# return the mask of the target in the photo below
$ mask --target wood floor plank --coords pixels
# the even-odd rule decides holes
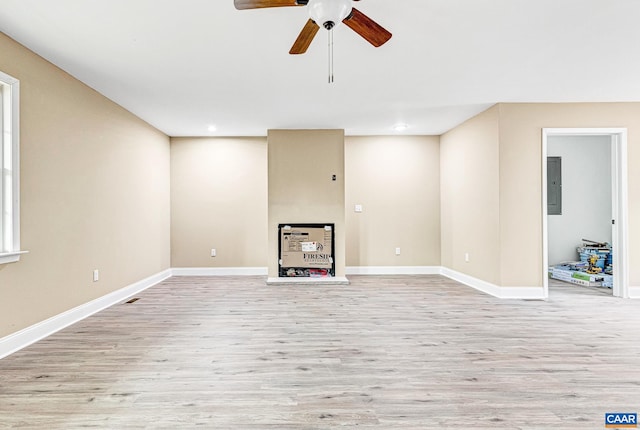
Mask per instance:
[[[142,293],[134,303],[116,305],[0,361],[0,428],[41,429],[165,429],[188,428],[266,430],[355,428],[372,429],[572,429],[603,428],[604,412],[640,412],[640,303],[574,286],[552,285],[549,301],[498,300],[439,276],[352,276],[350,286],[267,286],[263,277],[173,277]]]

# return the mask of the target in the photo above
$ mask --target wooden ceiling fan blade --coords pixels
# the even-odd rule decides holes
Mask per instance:
[[[320,28],[312,19],[309,19],[298,36],[291,49],[289,53],[294,55],[301,54],[305,53],[310,45],[315,36]]]
[[[266,8],[275,7],[298,6],[303,6],[307,4],[309,0],[234,0],[234,4],[236,9],[241,10],[249,9]]]
[[[349,27],[374,46],[378,47],[384,44],[392,37],[391,33],[371,19],[355,8],[352,8],[351,14],[343,20],[343,23]]]

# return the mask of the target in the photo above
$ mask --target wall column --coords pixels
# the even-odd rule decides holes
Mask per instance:
[[[296,282],[347,282],[345,276],[345,192],[344,169],[344,130],[268,130],[268,269],[269,283],[292,279],[278,277],[278,224],[313,223],[333,223],[335,227],[334,259],[335,263],[335,277],[331,279],[317,278],[292,278]]]

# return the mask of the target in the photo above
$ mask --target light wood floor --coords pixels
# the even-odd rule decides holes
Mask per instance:
[[[138,296],[136,303],[117,305],[0,361],[0,428],[59,429],[178,429],[191,428],[245,430],[356,429],[604,429],[604,412],[640,412],[640,302],[623,300],[574,286],[552,286],[549,301],[498,300],[439,276],[408,276],[400,277],[350,276],[351,286],[305,286],[267,287],[262,277],[172,278]]]

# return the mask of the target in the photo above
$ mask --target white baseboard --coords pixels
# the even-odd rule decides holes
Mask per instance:
[[[310,277],[271,277],[267,279],[267,285],[279,286],[292,285],[349,285],[349,280],[345,277],[320,277],[316,278]]]
[[[537,287],[502,287],[453,270],[448,268],[442,267],[441,274],[451,279],[471,287],[485,293],[501,299],[530,299],[545,300],[543,286]]]
[[[629,294],[629,298],[634,299],[640,299],[640,287],[636,286],[629,286],[629,291],[628,289]]]
[[[0,339],[0,359],[1,359],[42,339],[77,322],[82,320],[98,312],[122,301],[168,278],[173,274],[170,268],[166,270],[118,290],[57,315]]]
[[[441,267],[437,266],[352,266],[348,266],[346,269],[346,275],[432,275],[441,274]]]
[[[268,272],[267,267],[212,267],[206,268],[172,268],[172,276],[267,276]]]
[[[504,299],[544,299],[544,292],[543,287],[502,287],[444,267],[436,266],[352,266],[346,268],[346,275],[442,275],[492,296]]]
[[[485,293],[496,297],[500,297],[500,287],[496,285],[473,277],[453,270],[442,266],[441,270],[441,274],[451,279],[471,287]]]

